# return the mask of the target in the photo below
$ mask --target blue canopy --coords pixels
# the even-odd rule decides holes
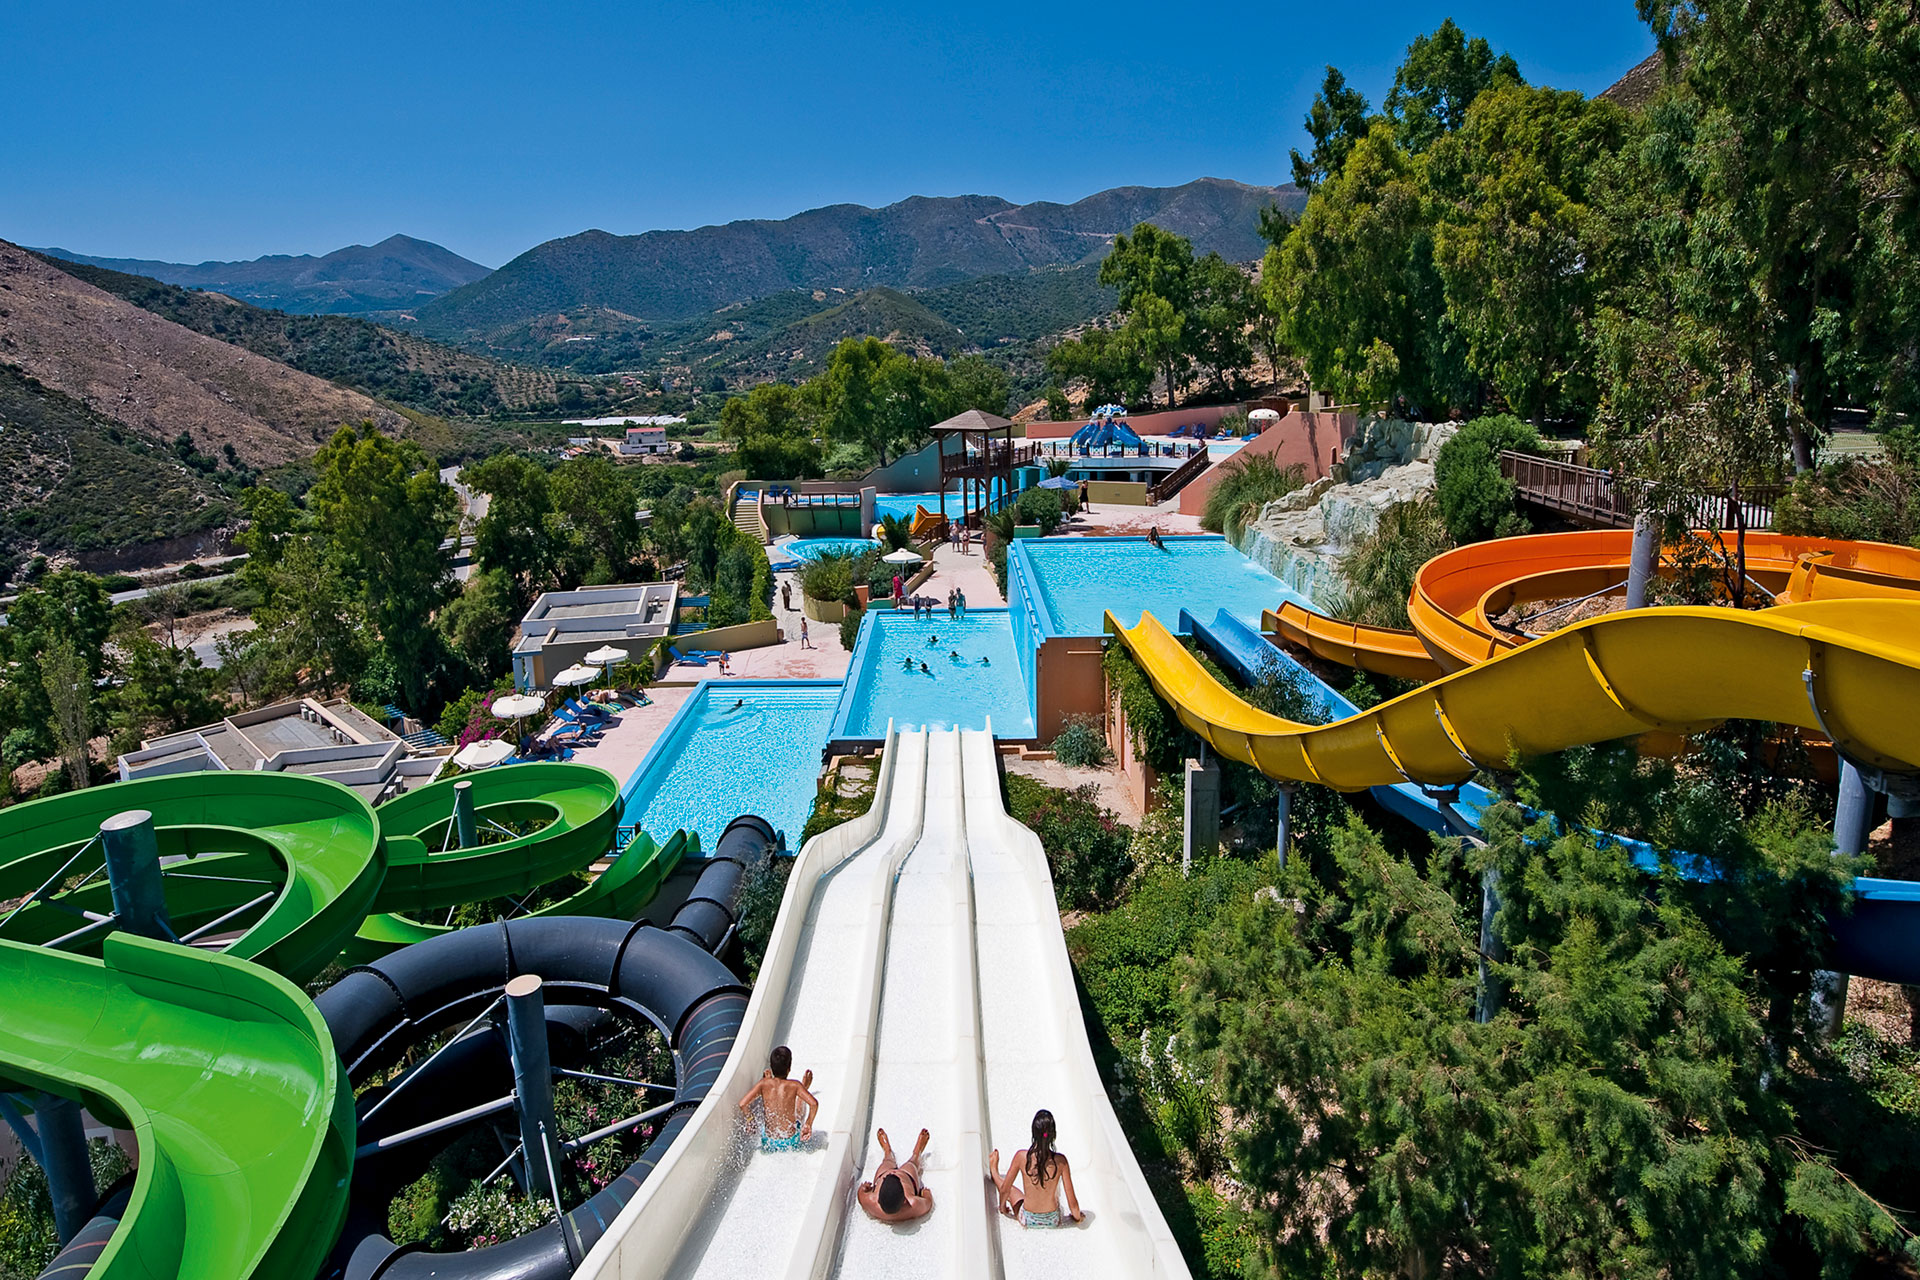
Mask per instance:
[[[1049,478],[1040,482],[1038,488],[1051,489],[1075,489],[1079,488],[1079,482],[1062,476]]]

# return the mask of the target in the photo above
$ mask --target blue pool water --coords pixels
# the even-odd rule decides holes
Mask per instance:
[[[677,714],[623,791],[622,825],[637,825],[661,843],[677,829],[698,830],[704,849],[710,850],[729,821],[743,813],[759,814],[786,836],[790,847],[796,847],[814,797],[824,747],[842,689],[838,682],[762,682],[726,681],[701,684]]]
[[[1042,636],[1094,636],[1102,634],[1104,613],[1110,608],[1125,626],[1134,626],[1145,611],[1172,629],[1182,608],[1209,619],[1221,608],[1257,628],[1262,610],[1277,607],[1285,599],[1311,603],[1219,537],[1167,538],[1164,550],[1153,548],[1141,537],[1027,539],[1014,543],[1015,554],[1025,559],[1024,599],[1037,613]]]
[[[834,537],[798,539],[778,544],[773,550],[802,561],[813,561],[824,555],[846,555],[855,554],[874,548],[877,544],[869,539]]]
[[[890,718],[899,728],[985,728],[990,717],[996,737],[1030,740],[1035,732],[1031,703],[1015,646],[1014,633],[1006,609],[970,610],[966,620],[950,620],[942,607],[931,621],[915,620],[911,611],[869,610],[864,618],[831,736],[834,741],[884,738]],[[903,658],[914,661],[913,671],[903,670]],[[930,670],[923,674],[917,667],[923,660]]]

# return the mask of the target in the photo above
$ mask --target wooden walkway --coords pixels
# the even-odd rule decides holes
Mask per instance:
[[[1644,507],[1648,484],[1643,481],[1616,481],[1610,472],[1522,453],[1503,451],[1500,456],[1501,473],[1515,484],[1520,499],[1590,527],[1631,527],[1636,513]],[[1687,522],[1698,528],[1734,528],[1736,507],[1726,495],[1697,494],[1688,499]],[[1774,505],[1784,490],[1784,485],[1756,486],[1743,495],[1738,507],[1747,529],[1771,529]]]

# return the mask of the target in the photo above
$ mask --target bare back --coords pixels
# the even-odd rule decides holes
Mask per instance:
[[[1055,1211],[1060,1207],[1059,1198],[1063,1180],[1070,1177],[1067,1158],[1057,1152],[1052,1153],[1051,1168],[1042,1172],[1030,1162],[1029,1151],[1024,1149],[1014,1154],[1010,1167],[1023,1188],[1025,1210],[1034,1213],[1046,1213]]]
[[[741,1112],[748,1113],[755,1098],[760,1101],[766,1130],[770,1134],[783,1137],[799,1132],[805,1137],[810,1129],[813,1115],[817,1113],[818,1103],[803,1081],[775,1077],[769,1074],[762,1077],[740,1103]]]

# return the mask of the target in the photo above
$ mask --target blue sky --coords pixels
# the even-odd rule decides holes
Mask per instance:
[[[7,0],[0,15],[10,73],[0,80],[0,238],[96,254],[187,261],[328,250],[403,230],[495,267],[540,241],[593,227],[624,233],[787,214],[836,201],[880,205],[909,195],[978,193],[1066,201],[1118,184],[1172,185],[1204,175],[1278,184],[1325,64],[1336,64],[1377,104],[1409,39],[1449,17],[1515,55],[1529,81],[1597,93],[1653,48],[1630,0],[1594,3],[1154,4],[628,4],[360,3]]]

